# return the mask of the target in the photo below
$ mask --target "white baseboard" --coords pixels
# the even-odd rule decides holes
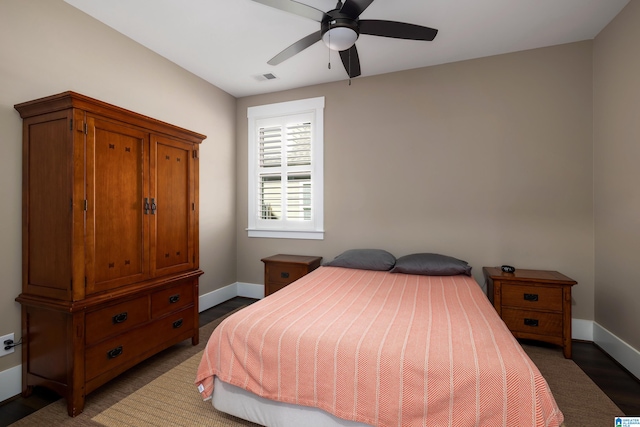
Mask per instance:
[[[238,292],[237,296],[245,297],[249,298],[260,299],[264,298],[264,285],[247,283],[237,282]]]
[[[630,372],[637,378],[640,378],[640,352],[612,333],[597,323],[594,322],[593,333],[594,338],[593,341]]]
[[[237,282],[203,295],[199,296],[199,313],[237,296],[258,299],[262,299],[264,296],[264,285],[245,283],[241,282]]]
[[[576,319],[572,319],[572,339],[587,341],[593,341],[593,326],[594,322],[590,320]]]
[[[16,366],[0,372],[0,402],[2,402],[17,395],[21,393],[22,389],[21,385],[22,383],[22,369],[20,364]]]
[[[218,289],[203,295],[200,295],[198,303],[199,303],[199,312],[204,311],[230,299],[238,296],[237,287],[237,283],[234,283],[227,286]]]

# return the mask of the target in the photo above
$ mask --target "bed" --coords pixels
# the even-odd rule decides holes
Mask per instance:
[[[217,409],[262,425],[275,426],[452,426],[560,426],[564,419],[544,378],[501,320],[468,270],[453,275],[426,275],[422,269],[363,269],[330,262],[274,294],[243,309],[227,318],[216,328],[207,344],[197,373],[196,384],[203,398],[212,399]]]

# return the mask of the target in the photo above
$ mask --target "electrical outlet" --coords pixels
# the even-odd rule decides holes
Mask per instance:
[[[14,333],[11,333],[0,337],[0,357],[5,356],[14,352],[16,348],[12,347],[8,350],[5,350],[5,346],[7,346],[3,343],[8,340],[12,340],[15,345],[15,338]]]

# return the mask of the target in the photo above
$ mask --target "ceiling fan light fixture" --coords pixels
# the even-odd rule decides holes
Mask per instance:
[[[358,38],[359,34],[352,26],[346,25],[335,25],[337,26],[332,26],[323,33],[322,38],[323,42],[329,49],[337,51],[343,51],[352,47]]]

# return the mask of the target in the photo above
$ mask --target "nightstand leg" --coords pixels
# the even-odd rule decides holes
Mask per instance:
[[[569,343],[564,345],[563,348],[563,353],[565,358],[570,359],[572,358],[572,347],[571,342],[569,339]]]

